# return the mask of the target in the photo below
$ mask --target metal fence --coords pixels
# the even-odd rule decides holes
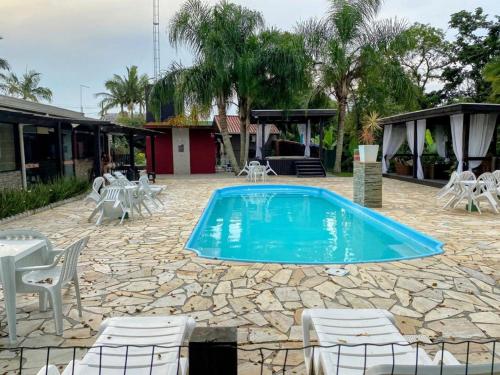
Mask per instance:
[[[347,348],[361,347],[359,361],[356,365],[360,374],[365,374],[369,368],[367,364],[370,360],[368,354],[373,347],[388,347],[392,353],[392,362],[385,363],[391,371],[384,372],[384,374],[395,374],[394,370],[397,365],[394,354],[397,347],[412,346],[412,351],[415,355],[415,363],[404,363],[411,366],[413,375],[426,375],[428,371],[418,359],[423,350],[431,356],[438,352],[438,361],[444,350],[451,352],[463,366],[455,368],[453,374],[469,375],[469,370],[478,364],[482,364],[481,374],[487,375],[500,374],[500,353],[498,349],[500,340],[470,340],[468,341],[442,341],[434,343],[417,342],[412,344],[334,344],[326,346],[312,345],[307,347],[301,346],[291,347],[289,343],[271,342],[264,344],[242,344],[236,345],[215,343],[211,344],[212,348],[226,354],[237,353],[237,366],[233,371],[217,372],[228,375],[241,373],[250,374],[308,374],[307,369],[314,368],[315,353],[322,349],[327,349],[336,369],[335,375],[343,375],[343,354]],[[32,347],[0,348],[0,374],[36,374],[42,368],[51,364],[63,369],[70,363],[74,364],[66,370],[75,373],[75,361],[80,360],[91,350],[94,357],[93,365],[95,369],[92,373],[107,375],[106,364],[106,349],[119,350],[119,360],[118,365],[123,374],[138,374],[137,369],[130,365],[128,361],[131,356],[137,355],[133,349],[151,349],[151,354],[141,355],[144,367],[139,374],[152,374],[155,366],[155,358],[161,357],[160,353],[169,353],[173,359],[169,371],[175,370],[171,366],[177,366],[177,372],[181,365],[181,357],[200,362],[200,357],[194,358],[189,345],[181,346],[162,346],[114,345],[87,347],[83,346],[67,347]],[[189,373],[192,375],[212,373],[205,369],[214,369],[216,359],[209,356],[204,356],[207,362],[201,366],[198,362],[196,368],[205,368],[204,372]],[[447,367],[441,359],[434,370],[436,374],[447,374]],[[307,368],[304,363],[303,351],[309,351],[312,362]],[[52,375],[47,366],[41,375]]]

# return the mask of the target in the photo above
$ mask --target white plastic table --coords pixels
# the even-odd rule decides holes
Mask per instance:
[[[25,258],[46,247],[46,241],[41,239],[21,240],[6,240],[0,239],[0,275],[3,287],[4,296],[10,342],[15,344],[17,340],[16,331],[16,263]]]

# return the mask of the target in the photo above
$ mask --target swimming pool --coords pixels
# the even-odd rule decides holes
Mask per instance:
[[[314,187],[289,185],[256,185],[223,188],[215,191],[185,247],[204,257],[224,260],[302,264],[343,264],[400,260],[430,256],[442,253],[442,243],[409,227],[392,220],[373,210],[362,207],[339,195],[328,190]]]

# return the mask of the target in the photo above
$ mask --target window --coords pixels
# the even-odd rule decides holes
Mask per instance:
[[[11,171],[16,169],[16,162],[14,132],[14,124],[8,124],[0,123],[0,171]]]

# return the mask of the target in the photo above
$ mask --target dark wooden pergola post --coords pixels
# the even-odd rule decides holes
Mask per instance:
[[[129,154],[130,170],[132,175],[130,177],[131,180],[135,180],[135,162],[134,143],[134,135],[132,131],[130,131],[128,135],[129,150]]]
[[[323,160],[323,138],[324,134],[323,127],[323,121],[324,120],[320,119],[319,126],[320,127],[319,132],[320,133],[319,138],[320,136],[319,143],[319,157],[322,162]]]
[[[97,125],[94,133],[95,135],[95,176],[101,176],[101,156],[102,152],[101,137],[101,129],[99,125]]]
[[[464,113],[463,124],[463,171],[468,170],[469,166],[469,156],[468,152],[470,128],[470,113]]]
[[[155,135],[151,135],[150,138],[150,142],[151,160],[151,164],[152,168],[153,178],[155,181],[156,175],[156,162],[155,143]]]
[[[261,154],[262,160],[265,160],[265,133],[266,123],[264,123],[260,126],[262,126],[262,130],[261,139],[262,137]]]
[[[413,124],[414,124],[414,131],[413,150],[413,178],[417,178],[418,176],[418,160],[417,143],[418,145],[417,138],[417,120],[415,120]]]
[[[57,124],[55,128],[56,144],[56,158],[57,166],[59,177],[63,177],[64,175],[64,164],[63,153],[62,136],[61,123],[57,121]]]

